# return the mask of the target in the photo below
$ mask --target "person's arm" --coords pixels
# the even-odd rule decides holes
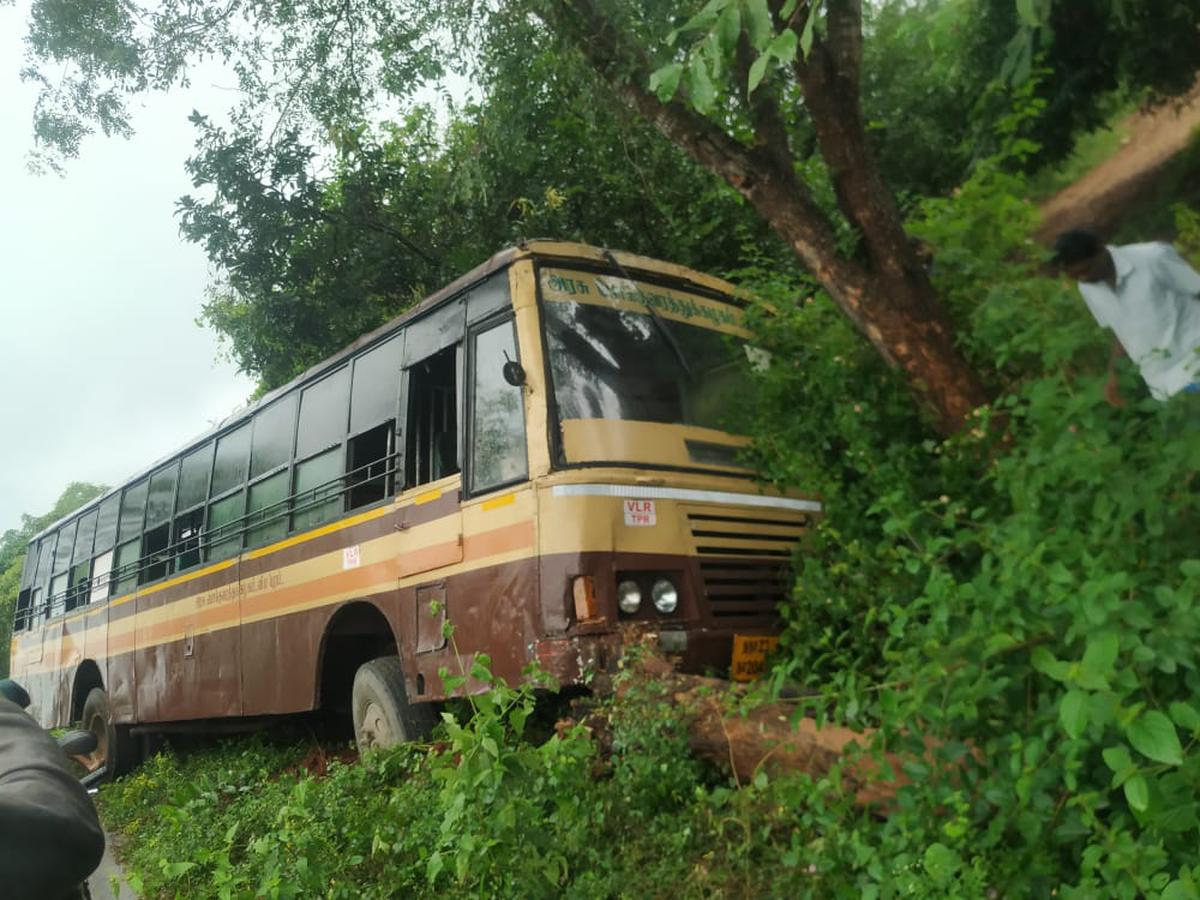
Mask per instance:
[[[12,702],[0,698],[0,894],[11,900],[66,897],[94,871],[103,856],[104,837],[94,806],[85,789],[67,768],[67,760],[53,738]]]
[[[1158,261],[1158,273],[1163,282],[1172,289],[1200,300],[1200,275],[1171,245],[1164,245],[1163,251]]]
[[[1119,408],[1125,406],[1125,399],[1120,395],[1116,366],[1117,361],[1127,355],[1125,350],[1119,339],[1114,334],[1108,365],[1108,376],[1104,388],[1104,395],[1107,402],[1111,405]]]

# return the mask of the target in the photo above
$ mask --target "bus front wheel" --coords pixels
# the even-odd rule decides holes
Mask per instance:
[[[409,705],[407,697],[400,657],[393,655],[372,660],[361,665],[356,672],[352,688],[351,707],[356,742],[360,753],[371,749],[392,747],[402,743],[427,737],[434,724],[433,710],[426,704]]]
[[[103,765],[106,771],[105,780],[111,780],[129,771],[136,763],[134,742],[128,726],[114,724],[108,697],[102,688],[92,688],[86,697],[82,714],[82,726],[96,736],[98,746],[92,757],[97,766]]]

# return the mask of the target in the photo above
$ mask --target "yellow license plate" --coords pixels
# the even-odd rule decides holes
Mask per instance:
[[[772,636],[734,635],[733,642],[731,669],[731,678],[736,681],[747,682],[761,677],[765,670],[765,662],[768,655],[776,649],[780,638]]]

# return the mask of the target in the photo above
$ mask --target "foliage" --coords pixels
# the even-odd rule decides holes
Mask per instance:
[[[40,516],[22,515],[20,528],[7,530],[0,538],[0,646],[7,648],[0,658],[0,677],[7,676],[10,659],[7,653],[25,559],[26,548],[30,539],[43,529],[106,491],[107,487],[81,482],[70,482],[50,511]]]
[[[1191,613],[1200,583],[1194,535],[1200,515],[1196,499],[1198,397],[1181,396],[1164,405],[1148,398],[1133,368],[1122,370],[1125,392],[1138,398],[1129,409],[1113,410],[1102,402],[1105,340],[1070,285],[1045,278],[1027,238],[1033,224],[1020,177],[1001,158],[981,167],[953,198],[926,202],[911,229],[932,247],[934,280],[961,323],[967,352],[1002,394],[975,427],[952,441],[931,442],[914,433],[882,374],[845,353],[845,329],[819,296],[800,310],[763,323],[763,343],[780,358],[798,360],[765,376],[758,459],[772,477],[821,489],[829,512],[800,566],[778,678],[795,678],[815,693],[814,709],[843,724],[880,726],[886,747],[905,754],[908,779],[885,823],[870,827],[845,810],[821,814],[823,842],[805,861],[842,868],[845,892],[882,895],[894,889],[896,874],[922,865],[932,880],[923,889],[961,895],[1194,896],[1200,871],[1196,791],[1200,777],[1196,617]],[[1195,240],[1194,213],[1178,212],[1185,249]],[[1026,153],[1022,140],[1009,140],[1007,152]]]
[[[807,778],[769,779],[763,772],[742,789],[706,771],[687,755],[684,726],[655,682],[627,683],[622,702],[598,707],[592,715],[611,721],[614,756],[607,766],[597,757],[597,744],[582,726],[567,727],[546,741],[535,742],[525,725],[534,693],[500,684],[478,660],[471,674],[489,686],[468,718],[448,714],[440,739],[428,748],[409,747],[376,753],[356,766],[330,762],[322,774],[305,770],[315,751],[261,739],[227,743],[183,755],[167,752],[100,792],[100,809],[107,828],[120,836],[118,845],[131,886],[145,896],[250,898],[255,897],[627,897],[796,896],[817,891],[837,873],[800,866],[805,846],[820,839],[806,801],[814,787]]]
[[[320,151],[289,131],[267,146],[242,127],[230,130],[196,116],[201,139],[189,168],[199,191],[180,202],[184,235],[204,246],[225,276],[204,309],[204,320],[226,339],[234,360],[268,387],[277,386],[504,247],[539,235],[586,240],[685,263],[733,266],[740,248],[732,225],[754,230],[765,243],[771,240],[726,187],[721,186],[618,104],[574,55],[562,55],[538,24],[520,17],[493,33],[479,72],[489,91],[488,103],[463,108],[444,130],[429,109],[419,108],[400,121],[377,127],[364,126],[339,132],[333,174],[322,179],[314,172]]]

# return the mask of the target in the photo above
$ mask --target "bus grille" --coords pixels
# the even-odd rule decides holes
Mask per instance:
[[[699,562],[700,573],[711,616],[718,619],[752,619],[768,621],[778,618],[778,606],[786,596],[789,584],[789,564],[794,546],[809,525],[808,516],[767,517],[760,512],[720,511],[688,512],[688,521]]]

